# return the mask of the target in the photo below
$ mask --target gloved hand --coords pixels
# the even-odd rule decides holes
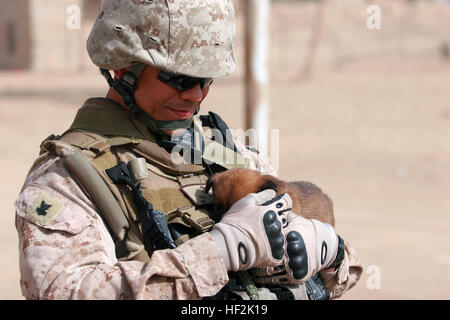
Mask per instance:
[[[224,260],[228,271],[233,271],[246,270],[251,268],[266,267],[274,267],[281,264],[285,255],[285,238],[282,230],[282,226],[280,214],[284,211],[288,210],[293,206],[290,197],[285,195],[277,197],[275,191],[269,189],[255,194],[250,194],[235,203],[224,215],[220,221],[216,223],[210,233],[216,241],[222,254]]]
[[[255,281],[259,283],[270,284],[299,284],[305,282],[315,275],[321,270],[334,267],[338,267],[343,258],[344,252],[344,242],[336,233],[332,226],[314,219],[306,219],[289,211],[283,214],[286,218],[286,223],[284,226],[284,232],[286,235],[286,244],[285,257],[282,264],[276,267],[267,267],[254,270]]]

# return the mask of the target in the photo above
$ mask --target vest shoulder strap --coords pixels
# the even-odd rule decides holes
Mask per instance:
[[[237,153],[238,151],[231,136],[231,133],[228,126],[225,122],[219,115],[215,113],[210,111],[207,115],[201,115],[199,118],[202,123],[202,126],[208,127],[212,129],[217,129],[221,133],[224,145],[229,149]]]

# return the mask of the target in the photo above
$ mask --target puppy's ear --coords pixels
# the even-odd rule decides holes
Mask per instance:
[[[270,180],[267,180],[258,190],[258,192],[265,191],[263,190],[271,189],[275,191],[276,192],[278,191],[278,187],[276,183]]]
[[[209,177],[206,183],[205,189],[205,193],[209,193],[210,190],[214,183],[215,177],[215,175],[213,175]]]

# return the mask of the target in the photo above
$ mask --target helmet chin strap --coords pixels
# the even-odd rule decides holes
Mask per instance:
[[[164,131],[180,129],[187,129],[192,125],[193,117],[187,120],[169,121],[156,120],[152,118],[138,106],[134,98],[134,93],[137,86],[137,81],[145,66],[143,63],[139,63],[132,66],[120,80],[114,80],[108,70],[100,68],[100,72],[106,79],[110,87],[115,89],[122,97],[125,103],[133,115],[137,117],[153,132],[160,135],[166,136],[168,135]],[[198,113],[200,107],[198,107],[194,114]]]

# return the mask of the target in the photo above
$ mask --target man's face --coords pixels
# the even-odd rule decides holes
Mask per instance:
[[[206,97],[209,91],[209,85],[202,89],[199,84],[192,88],[181,92],[160,81],[157,77],[160,70],[152,66],[146,66],[139,78],[137,88],[134,97],[139,107],[155,120],[169,121],[184,120],[191,118],[193,114],[200,104]],[[123,76],[122,71],[118,71],[115,76]],[[172,130],[165,133],[171,134]]]

